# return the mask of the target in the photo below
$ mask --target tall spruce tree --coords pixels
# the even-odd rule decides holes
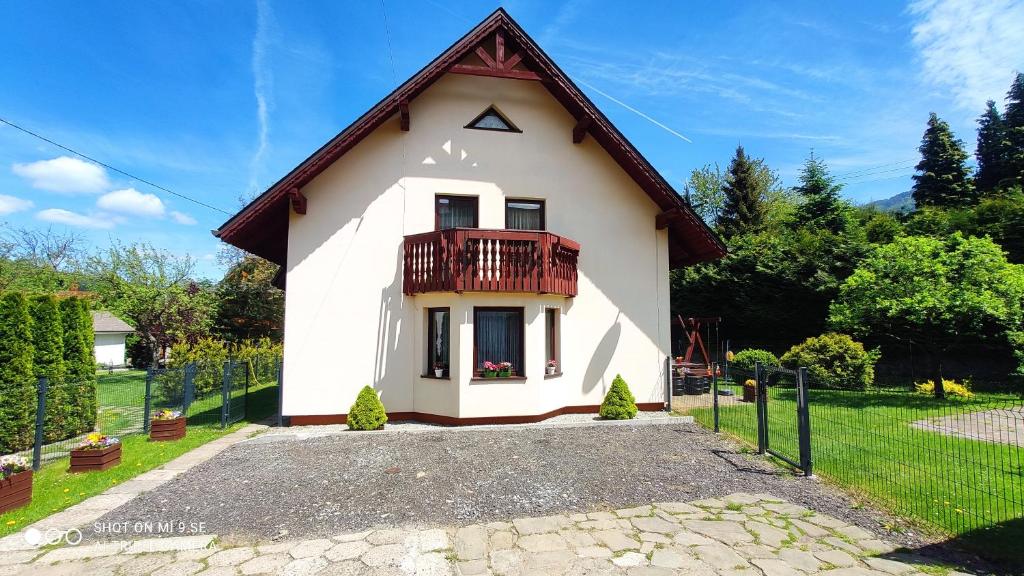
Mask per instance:
[[[932,112],[919,149],[922,159],[915,167],[918,173],[913,176],[915,182],[911,190],[916,206],[959,207],[971,205],[975,200],[972,181],[966,164],[967,154],[964,150],[963,142],[955,138],[948,124],[939,118]]]
[[[1006,131],[1006,138],[1008,147],[1006,157],[1006,176],[1019,184],[1024,182],[1024,73],[1018,73],[1015,78],[1007,95],[1004,116],[1004,120]]]
[[[30,301],[30,311],[32,318],[33,348],[33,368],[37,378],[47,378],[49,386],[47,391],[44,436],[47,442],[60,440],[74,433],[68,428],[69,402],[64,381],[65,369],[63,346],[63,329],[57,299],[51,295],[34,296]]]
[[[978,167],[975,179],[975,185],[979,195],[983,195],[996,189],[1000,182],[1008,176],[1007,167],[1009,144],[1004,120],[994,101],[990,100],[986,103],[987,109],[978,119],[978,130],[976,156]]]
[[[835,182],[824,161],[815,157],[812,151],[801,170],[799,177],[800,184],[793,189],[802,197],[803,201],[796,211],[798,220],[803,226],[827,230],[835,234],[840,232],[844,225],[844,215],[848,205],[839,197],[843,186]]]
[[[32,322],[27,301],[21,293],[11,292],[0,298],[0,454],[7,454],[29,448],[33,441],[36,410],[36,390],[33,366]]]
[[[764,169],[758,161],[750,159],[742,146],[738,146],[728,169],[722,190],[725,197],[721,213],[718,219],[718,225],[722,234],[727,237],[755,230],[761,226],[765,217],[767,208],[766,201],[766,179],[759,177],[759,170]]]

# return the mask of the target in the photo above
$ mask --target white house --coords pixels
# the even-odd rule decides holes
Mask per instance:
[[[669,269],[722,257],[725,247],[660,175],[505,11],[500,8],[214,232],[220,239],[282,265],[277,284],[286,290],[283,411],[296,424],[342,422],[361,386],[374,386],[392,418],[413,418],[449,424],[535,421],[565,412],[595,412],[616,374],[622,374],[643,410],[662,410],[666,399],[665,359],[670,354]],[[507,377],[494,377],[486,362],[511,362]]]
[[[94,334],[94,349],[96,362],[106,367],[119,367],[124,366],[126,353],[125,340],[127,336],[135,331],[133,327],[111,313],[104,311],[92,311],[92,318]]]

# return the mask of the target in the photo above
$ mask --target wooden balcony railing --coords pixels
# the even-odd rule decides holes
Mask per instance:
[[[428,292],[456,292],[473,291],[496,292],[523,292],[561,295],[571,297],[577,295],[577,260],[580,247],[578,243],[551,233],[541,231],[493,230],[466,228],[456,228],[406,236],[404,246],[404,292],[410,295]]]

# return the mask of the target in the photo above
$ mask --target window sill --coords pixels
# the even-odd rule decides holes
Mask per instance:
[[[524,376],[494,377],[489,377],[475,376],[470,379],[471,382],[485,382],[494,381],[498,382],[519,381],[525,381],[527,378]]]
[[[422,378],[438,380],[451,380],[450,376],[443,376],[439,377],[432,374],[421,374],[420,377]]]
[[[546,372],[544,378],[547,379],[553,379],[561,377],[563,373],[559,371],[552,374],[547,374]]]

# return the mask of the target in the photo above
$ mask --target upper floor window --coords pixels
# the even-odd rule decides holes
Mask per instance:
[[[506,202],[506,229],[515,230],[545,230],[544,200],[528,200],[508,199]]]
[[[494,107],[490,106],[473,120],[464,128],[487,130],[522,133],[517,127]]]
[[[435,225],[438,230],[461,227],[474,228],[478,227],[478,198],[474,196],[459,196],[437,195],[435,205]]]

